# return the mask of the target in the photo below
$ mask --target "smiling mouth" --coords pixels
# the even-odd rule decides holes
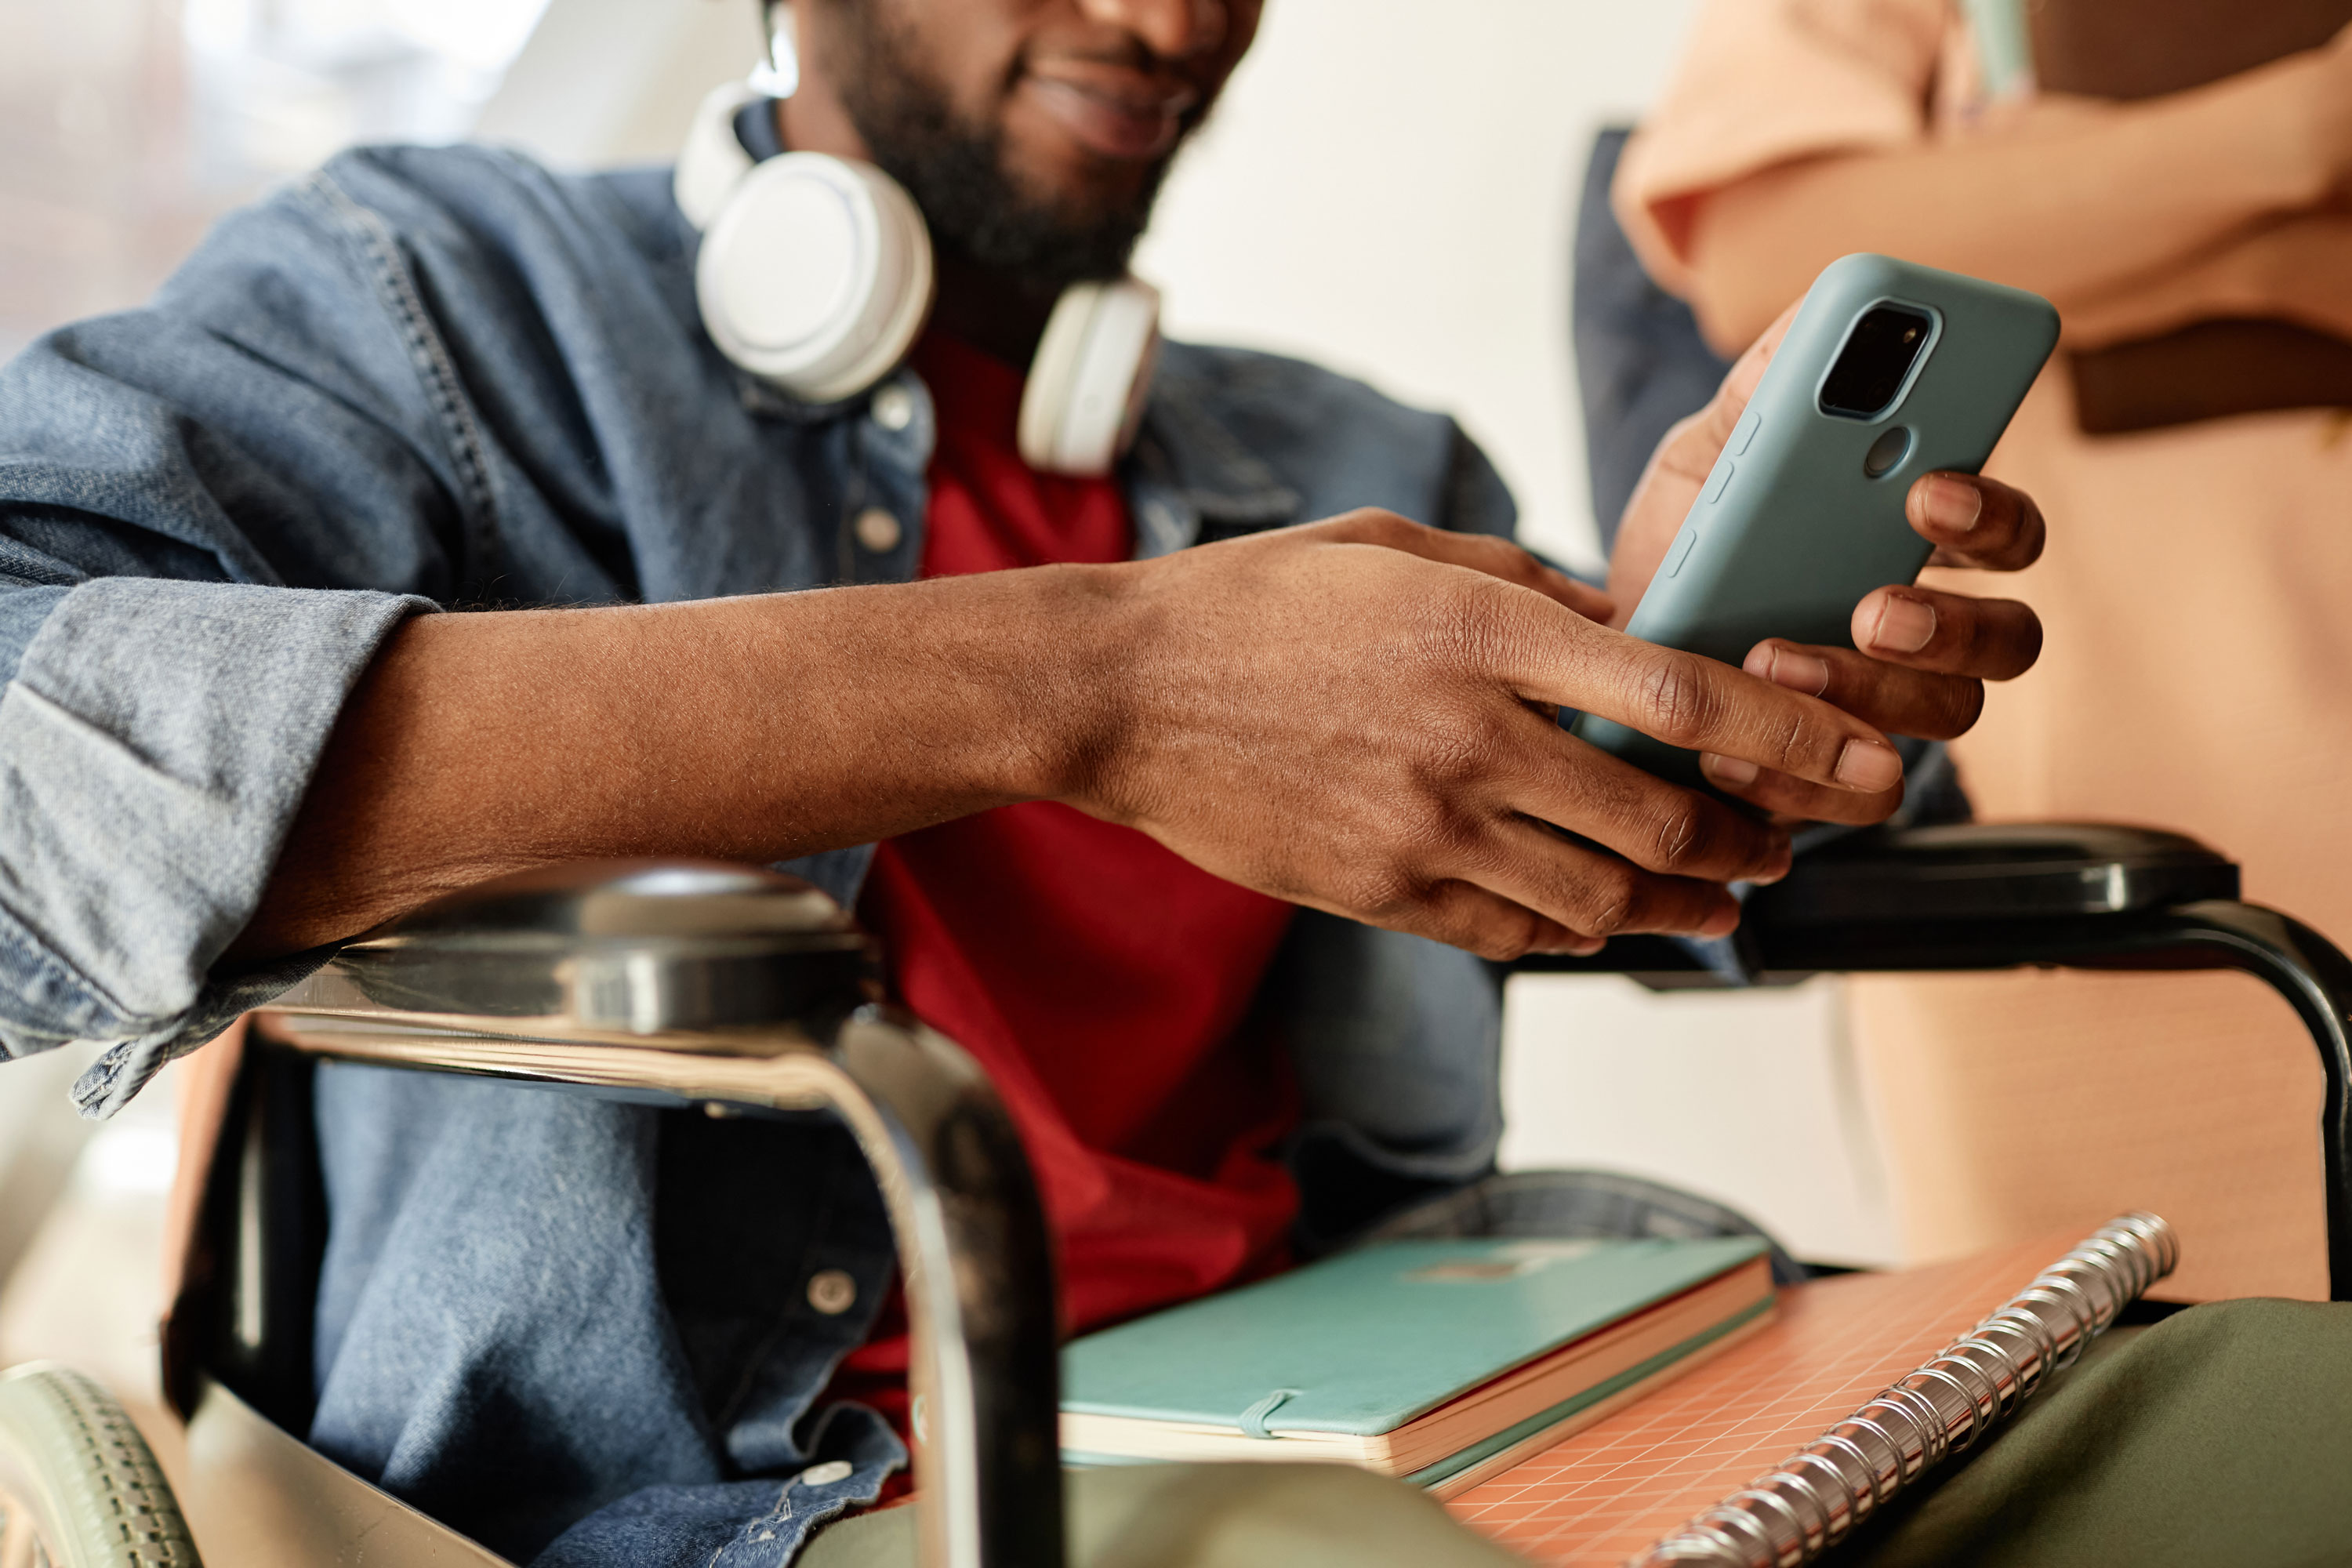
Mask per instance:
[[[1023,88],[1078,142],[1100,156],[1121,161],[1145,161],[1163,155],[1181,135],[1186,115],[1199,100],[1199,92],[1188,86],[1156,80],[1125,68],[1074,62],[1033,70],[1023,79]]]

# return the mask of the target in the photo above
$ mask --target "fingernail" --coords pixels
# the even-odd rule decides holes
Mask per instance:
[[[1784,687],[1818,696],[1824,692],[1829,683],[1830,670],[1826,661],[1810,655],[1776,647],[1773,651],[1767,679]]]
[[[1931,605],[1896,594],[1889,594],[1883,599],[1881,611],[1870,639],[1874,648],[1898,653],[1915,653],[1927,646],[1937,628],[1937,615]]]
[[[1923,503],[1928,523],[1948,533],[1965,533],[1975,527],[1982,512],[1982,494],[1976,487],[1958,479],[1931,475],[1925,482]]]
[[[1717,910],[1708,917],[1699,929],[1698,934],[1704,937],[1717,938],[1727,935],[1736,929],[1739,921],[1739,909],[1735,903]]]
[[[1845,743],[1834,771],[1834,779],[1846,786],[1865,793],[1878,793],[1892,787],[1903,776],[1901,758],[1892,748],[1880,742],[1855,737]]]
[[[1731,787],[1744,787],[1753,783],[1759,773],[1759,765],[1746,760],[1706,752],[1700,758],[1703,771],[1710,777],[1717,782]]]
[[[1584,940],[1538,947],[1533,950],[1538,952],[1554,955],[1582,957],[1593,956],[1601,952],[1605,943],[1597,940]]]

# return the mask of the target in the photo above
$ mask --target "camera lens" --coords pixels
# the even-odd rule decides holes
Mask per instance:
[[[1895,469],[1909,456],[1913,441],[1913,432],[1906,426],[1895,426],[1882,433],[1864,456],[1864,471],[1867,479],[1879,479]]]
[[[1866,312],[1855,325],[1822,387],[1820,405],[1825,414],[1865,420],[1878,417],[1891,405],[1927,340],[1932,324],[1923,313],[1906,307],[1882,304]]]

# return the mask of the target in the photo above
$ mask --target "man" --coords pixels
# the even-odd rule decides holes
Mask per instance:
[[[1171,345],[1135,449],[1113,481],[1039,476],[1013,455],[1021,370],[1063,285],[1120,270],[1168,162],[1252,39],[1255,0],[806,0],[798,17],[801,83],[772,127],[782,145],[877,161],[916,195],[940,251],[938,310],[908,366],[845,404],[801,405],[728,363],[696,316],[693,234],[656,173],[566,180],[481,149],[359,153],[224,226],[148,310],[54,333],[0,376],[0,1038],[12,1055],[79,1037],[117,1042],[79,1093],[100,1114],[337,941],[484,877],[583,856],[694,854],[787,863],[860,908],[910,1005],[975,1051],[1004,1089],[1039,1172],[1078,1330],[1217,1288],[1492,1167],[1498,959],[1645,931],[1722,935],[1738,921],[1727,883],[1786,871],[1786,818],[1878,821],[1903,793],[1892,734],[1948,736],[2039,647],[2024,606],[1905,587],[1863,601],[1855,650],[1761,646],[1742,672],[1631,641],[1608,624],[1633,602],[1764,363],[1761,350],[1662,456],[1626,529],[1610,598],[1519,552],[1495,474],[1456,428],[1304,365]],[[782,1563],[828,1518],[876,1497],[903,1458],[887,1232],[856,1153],[826,1129],[745,1127],[507,1089],[327,1068],[317,1092],[332,1226],[319,1301],[317,1446],[506,1554],[543,1563]],[[1922,480],[1910,516],[1951,563],[2014,568],[2041,545],[2032,505],[1995,483]],[[1709,753],[1711,776],[1755,814],[1664,784],[1565,737],[1557,709],[1591,710]]]

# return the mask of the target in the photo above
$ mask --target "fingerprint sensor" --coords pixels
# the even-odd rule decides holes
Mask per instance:
[[[1880,478],[1900,466],[1911,451],[1914,439],[1913,433],[1908,427],[1894,426],[1883,433],[1868,449],[1864,466],[1865,474],[1870,479]]]

